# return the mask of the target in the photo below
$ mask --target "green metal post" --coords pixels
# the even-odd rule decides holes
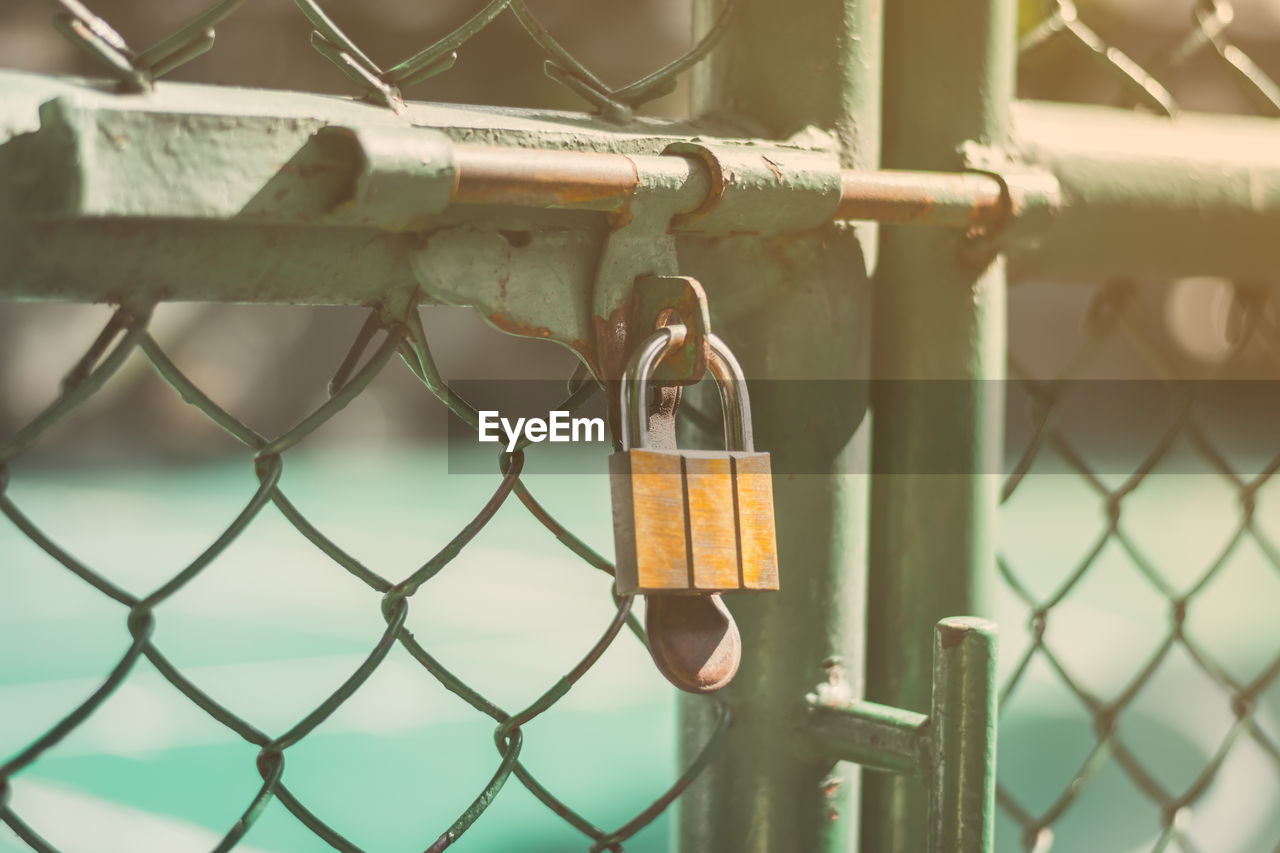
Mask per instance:
[[[772,451],[781,591],[766,595],[725,596],[740,626],[744,644],[743,664],[733,684],[716,697],[682,699],[682,752],[690,756],[708,736],[718,701],[728,702],[733,716],[724,747],[680,803],[679,848],[700,853],[805,853],[848,850],[856,827],[858,768],[818,753],[805,731],[806,697],[823,680],[859,690],[865,566],[865,482],[848,475],[851,455],[866,458],[865,399],[817,399],[803,380],[869,378],[870,286],[876,226],[833,224],[808,233],[775,238],[746,237],[681,242],[681,271],[697,276],[706,288],[716,330],[731,344],[750,378],[757,447]],[[695,109],[737,113],[751,132],[782,139],[817,128],[834,133],[844,167],[875,168],[878,158],[880,8],[879,0],[812,0],[800,10],[790,0],[738,0],[734,26],[695,80]],[[720,0],[700,0],[696,14],[704,21],[717,15]]]
[[[996,730],[998,693],[996,681],[996,633],[994,624],[967,616],[943,620],[935,629],[933,695],[930,719],[933,743],[928,849],[934,853],[990,853],[994,840]]]
[[[996,626],[988,621],[971,617],[953,617],[940,621],[934,630],[932,701],[929,716],[839,695],[823,686],[808,697],[809,729],[818,748],[828,754],[875,769],[925,780],[930,793],[927,829],[928,853],[988,853],[993,843],[995,799],[995,759],[998,694],[995,672],[996,652]]]
[[[1005,275],[1003,258],[977,259],[962,250],[962,233],[887,225],[883,230],[876,288],[874,363],[877,380],[903,380],[877,383],[874,398],[873,467],[871,506],[866,698],[892,706],[923,712],[930,707],[932,625],[954,614],[986,615],[994,570],[994,528],[997,503],[1005,329]],[[998,150],[1007,144],[1014,72],[1015,4],[1007,0],[943,4],[927,0],[899,0],[885,5],[884,161],[888,168],[957,171],[969,166],[962,151],[967,143]],[[916,853],[927,848],[927,792],[918,779],[868,776],[863,801],[862,850],[880,853]],[[920,470],[922,459],[935,459],[942,436],[959,457],[947,460],[946,471]],[[930,393],[920,380],[958,380],[962,392]]]

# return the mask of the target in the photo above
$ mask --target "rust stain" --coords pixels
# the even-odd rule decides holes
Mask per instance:
[[[611,231],[616,231],[625,227],[630,224],[634,217],[629,202],[616,212],[608,214],[608,223]]]
[[[594,370],[594,363],[592,357],[593,351],[588,342],[579,339],[569,340],[562,340],[554,336],[549,328],[541,326],[535,326],[512,320],[499,312],[494,312],[487,316],[490,323],[503,332],[517,336],[560,341],[581,354]]]
[[[743,589],[766,591],[775,591],[780,588],[778,568],[777,545],[770,456],[766,453],[740,454],[731,461],[737,490],[735,507],[741,559],[741,584]]]
[[[929,216],[935,208],[935,201],[928,189],[921,186],[909,184],[890,174],[847,170],[842,175],[842,197],[836,211],[835,218],[842,219],[905,223],[915,221]]]
[[[494,204],[551,208],[578,208],[612,211],[620,211],[634,192],[639,181],[635,163],[625,155],[608,153],[525,149],[516,158],[508,148],[481,146],[466,146],[456,149],[458,173],[453,199],[456,203],[475,204]]]
[[[961,644],[968,633],[966,629],[948,625],[940,625],[938,630],[941,647],[944,649],[951,649]]]
[[[588,364],[596,371],[596,375],[608,379],[616,379],[621,377],[627,354],[627,333],[633,311],[634,297],[629,297],[606,317],[593,316],[592,321],[595,350],[592,354],[595,358],[588,357]]]
[[[699,206],[690,211],[680,214],[672,219],[671,224],[672,228],[696,227],[697,221],[711,213],[722,201],[726,190],[726,176],[719,161],[709,149],[699,146],[691,151],[680,150],[682,154],[689,154],[702,160],[707,167],[711,179],[711,183],[707,196]]]
[[[993,187],[991,191],[978,193],[969,214],[968,235],[972,238],[992,237],[1005,226],[1013,211],[1004,201],[1003,192],[997,187]]]
[[[779,164],[765,155],[760,155],[763,161],[775,175],[777,179],[781,182],[783,178],[782,172]]]

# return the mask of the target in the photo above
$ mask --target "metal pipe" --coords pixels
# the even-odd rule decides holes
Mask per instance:
[[[486,146],[456,145],[453,152],[459,176],[451,199],[454,203],[617,211],[623,208],[644,176],[661,172],[685,185],[692,200],[690,210],[697,209],[711,193],[710,175],[704,164],[694,158]],[[842,195],[832,217],[836,220],[891,222],[951,227],[978,227],[995,224],[1005,212],[1000,182],[985,174],[842,169]]]
[[[925,751],[928,746],[929,719],[926,715],[864,701],[842,702],[823,701],[816,697],[809,699],[808,728],[817,748],[824,754],[843,761],[854,762],[866,768],[914,776],[922,775],[928,764]]]
[[[994,832],[996,745],[998,698],[996,675],[996,627],[989,621],[971,618],[942,619],[934,631],[933,703],[930,716],[933,751],[930,792],[929,850],[950,853],[989,853]]]
[[[937,451],[938,429],[949,430],[948,446],[956,455],[949,475],[904,474],[872,477],[866,698],[888,705],[924,713],[932,703],[931,639],[935,622],[956,614],[987,615],[995,564],[996,475],[1001,441],[1002,381],[1004,375],[1005,265],[1001,256],[964,257],[965,235],[957,231],[890,225],[883,227],[877,281],[873,362],[877,379],[912,381],[877,382],[874,391],[873,471],[910,471],[914,460]],[[884,166],[895,169],[958,172],[975,165],[982,152],[996,157],[1010,145],[1010,107],[1014,86],[1015,4],[1004,0],[940,3],[929,0],[900,0],[886,5],[885,62]],[[862,849],[882,853],[918,853],[928,849],[928,800],[921,785],[901,776],[869,776],[863,803]],[[926,400],[906,389],[920,380],[958,380],[965,393]]]
[[[838,685],[821,684],[808,698],[807,730],[815,748],[826,755],[899,775],[908,785],[915,785],[913,778],[923,777],[928,787],[927,850],[936,853],[988,853],[993,837],[998,696],[996,673],[996,626],[991,622],[970,617],[954,617],[941,620],[934,629],[931,710],[929,716],[865,701],[847,701]]]
[[[622,209],[639,182],[636,158],[619,154],[539,149],[513,149],[508,147],[456,145],[453,151],[459,177],[452,197],[455,203],[504,205],[540,208],[569,208],[612,211]],[[683,161],[690,173],[696,168],[691,162]],[[642,159],[648,161],[660,159],[651,155]]]
[[[996,225],[1005,214],[1006,206],[999,181],[989,175],[974,173],[941,173],[886,170],[872,171],[842,170],[842,197],[833,217],[838,220],[861,220],[885,223],[908,223],[949,227],[983,227]]]
[[[773,483],[781,590],[769,594],[725,596],[741,631],[745,654],[735,680],[718,695],[733,708],[733,724],[725,732],[721,747],[679,804],[678,849],[690,853],[844,853],[856,831],[859,770],[815,750],[802,725],[806,697],[815,683],[834,678],[860,692],[865,578],[865,481],[846,474],[866,463],[865,400],[854,393],[820,401],[786,378],[869,379],[870,292],[869,267],[874,254],[875,225],[849,228],[826,228],[784,240],[692,239],[679,242],[681,270],[707,283],[714,326],[740,359],[746,375],[759,382],[751,388],[756,440],[773,453],[773,471],[804,470],[812,474],[774,474]],[[734,23],[714,53],[693,70],[694,112],[734,110],[745,114],[775,138],[786,138],[816,126],[836,130],[841,168],[867,170],[878,168],[881,4],[880,0],[809,0],[800,15],[793,0],[735,0]],[[682,760],[691,761],[715,727],[718,709],[704,697],[680,697]],[[712,287],[757,294],[753,311],[738,311]],[[713,22],[723,10],[724,0],[696,0],[694,21]]]
[[[618,211],[647,173],[679,183],[695,210],[710,193],[706,169],[687,157],[618,153],[624,150],[656,151],[694,131],[688,124],[653,122],[647,138],[582,118],[568,125],[532,114],[491,113],[412,103],[413,127],[388,127],[378,109],[300,93],[217,90],[170,82],[146,109],[81,81],[0,70],[0,212],[8,239],[0,239],[0,267],[12,272],[0,286],[16,293],[57,265],[60,292],[98,299],[150,274],[154,255],[152,229],[183,232],[225,258],[245,254],[221,244],[242,242],[238,227],[323,226],[323,233],[279,232],[270,241],[306,242],[335,280],[354,278],[342,260],[351,253],[328,248],[334,240],[360,242],[362,235],[334,236],[339,227],[413,231],[443,212],[437,198],[468,204]],[[1011,248],[1018,273],[1092,281],[1100,275],[1271,277],[1280,261],[1280,124],[1272,119],[1184,113],[1173,119],[1101,107],[1018,101],[1012,107],[1012,149],[1060,182],[1062,206],[1037,248]],[[932,154],[903,160],[895,142],[887,171],[873,158],[845,159],[844,191],[833,216],[965,228],[968,216],[989,217],[999,182],[989,176],[966,172],[954,145],[995,139],[967,120],[965,133],[948,133],[938,118],[953,115],[953,94],[971,95],[979,118],[988,111],[989,86],[965,85],[935,71],[927,93],[931,114],[894,122],[889,137]],[[765,98],[796,113],[836,101],[795,79],[781,87],[763,67],[753,73]],[[286,268],[234,296],[296,299],[315,273]],[[842,148],[866,152],[880,133],[864,116],[856,125],[826,124],[845,133]],[[377,207],[404,215],[399,223],[359,208],[369,197],[350,198],[351,186],[371,168]],[[352,138],[397,142],[395,149],[366,148],[363,155],[395,154],[362,162],[360,147],[329,145],[344,127]],[[180,133],[194,115],[226,123],[218,134]],[[113,263],[104,266],[96,253],[71,251],[83,239],[113,246]],[[925,75],[936,59],[919,50],[900,73]],[[439,128],[467,128],[456,135],[492,140],[492,146],[450,141]],[[231,293],[211,266],[200,293]],[[237,169],[222,169],[218,151],[237,150]],[[963,58],[955,42],[933,45],[939,56]],[[891,107],[904,109],[901,86],[892,82]],[[123,233],[128,222],[144,220],[148,234]],[[751,149],[768,155],[771,143],[756,139]],[[750,98],[716,106],[747,110]],[[181,277],[157,272],[156,281]]]
[[[1052,170],[1062,187],[1062,205],[1038,247],[1017,253],[1012,262],[1019,275],[1094,282],[1103,275],[1167,277],[1210,275],[1271,280],[1280,264],[1280,122],[1267,118],[1182,113],[1174,119],[1099,107],[1019,101],[1012,112],[1018,148],[1038,166]]]

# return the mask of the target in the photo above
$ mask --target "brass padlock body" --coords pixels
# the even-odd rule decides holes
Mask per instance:
[[[637,448],[610,455],[610,467],[616,555],[616,589],[620,595],[662,593],[705,593],[744,590],[777,590],[778,576],[769,453],[745,451],[658,450]]]

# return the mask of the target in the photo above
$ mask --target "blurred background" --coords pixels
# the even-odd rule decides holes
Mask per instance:
[[[1233,480],[1204,448],[1227,440],[1182,429],[1183,463],[1133,479],[1141,464],[1088,399],[1057,399],[1059,440],[1026,454],[1043,414],[1033,407],[1010,411],[1009,466],[1027,456],[1031,474],[1006,486],[998,607],[1003,685],[999,850],[1134,851],[1161,848],[1161,815],[1194,792],[1171,850],[1249,853],[1280,849],[1280,551],[1280,484],[1266,473],[1276,452],[1228,460],[1241,474]],[[179,397],[137,353],[100,392],[13,464],[8,495],[53,541],[124,588],[143,595],[192,560],[229,525],[258,484],[247,451]],[[162,610],[156,644],[191,679],[267,733],[284,732],[357,667],[384,626],[374,595],[311,545],[269,505],[239,539]],[[13,786],[14,808],[67,852],[210,849],[258,789],[253,747],[208,718],[143,662],[93,718],[22,774]],[[397,647],[367,685],[288,755],[287,781],[299,800],[369,851],[419,849],[467,806],[497,767],[491,722],[437,684]],[[1009,311],[1011,377],[1020,380],[1280,379],[1280,295],[1274,282],[1187,281],[1015,282]],[[392,579],[409,574],[480,510],[499,478],[446,474],[444,408],[396,358],[348,408],[288,454],[281,486],[308,519],[348,552]],[[613,618],[608,578],[580,562],[511,500],[414,603],[408,623],[423,645],[504,709],[521,708],[572,667]],[[637,643],[623,636],[562,702],[529,726],[523,758],[549,788],[601,827],[619,826],[660,795],[676,776],[674,698]],[[365,318],[361,309],[164,304],[149,327],[163,350],[216,402],[265,436],[279,435],[325,401],[327,384]],[[0,523],[0,755],[16,753],[98,685],[121,654],[121,608],[70,575],[12,524]],[[566,47],[611,85],[632,81],[691,47],[688,0],[529,0],[529,6]],[[258,0],[218,25],[218,47],[170,75],[175,80],[355,95],[351,84],[307,44],[311,27],[290,2]],[[0,304],[0,440],[13,434],[56,396],[60,382],[111,316],[105,306]],[[506,12],[465,45],[455,68],[406,92],[412,99],[573,110],[583,102],[541,73],[542,54]],[[421,316],[446,379],[568,378],[576,362],[556,346],[499,335],[466,309],[426,308]],[[329,10],[351,38],[386,65],[463,23],[480,3],[366,1]],[[1086,0],[1078,13],[1098,39],[1152,68],[1193,30],[1195,4],[1184,0]],[[1020,96],[1131,107],[1113,69],[1085,60],[1069,38],[1025,53],[1019,75]],[[457,850],[583,850],[582,837],[512,782]],[[95,76],[95,67],[49,26],[52,3],[12,0],[0,7],[0,67]],[[613,549],[605,478],[537,475],[529,486],[561,522],[607,558]],[[1203,50],[1159,76],[1184,109],[1249,114],[1257,109],[1213,50]],[[134,44],[149,44],[205,7],[203,0],[95,0],[91,6]],[[1264,73],[1280,77],[1280,2],[1236,0],[1227,35]],[[240,849],[272,852],[329,849],[274,801]],[[670,816],[665,812],[626,849],[667,850]],[[686,115],[686,82],[646,109],[652,115]],[[1060,473],[1075,441],[1091,449],[1090,472]],[[1055,6],[1023,0],[1021,30],[1028,35]],[[1110,702],[1122,702],[1117,735],[1101,723]],[[1223,430],[1257,411],[1214,413]],[[1175,620],[1176,601],[1194,591],[1194,607]],[[0,828],[0,851],[27,848]],[[1253,713],[1245,723],[1238,704],[1247,693]]]

